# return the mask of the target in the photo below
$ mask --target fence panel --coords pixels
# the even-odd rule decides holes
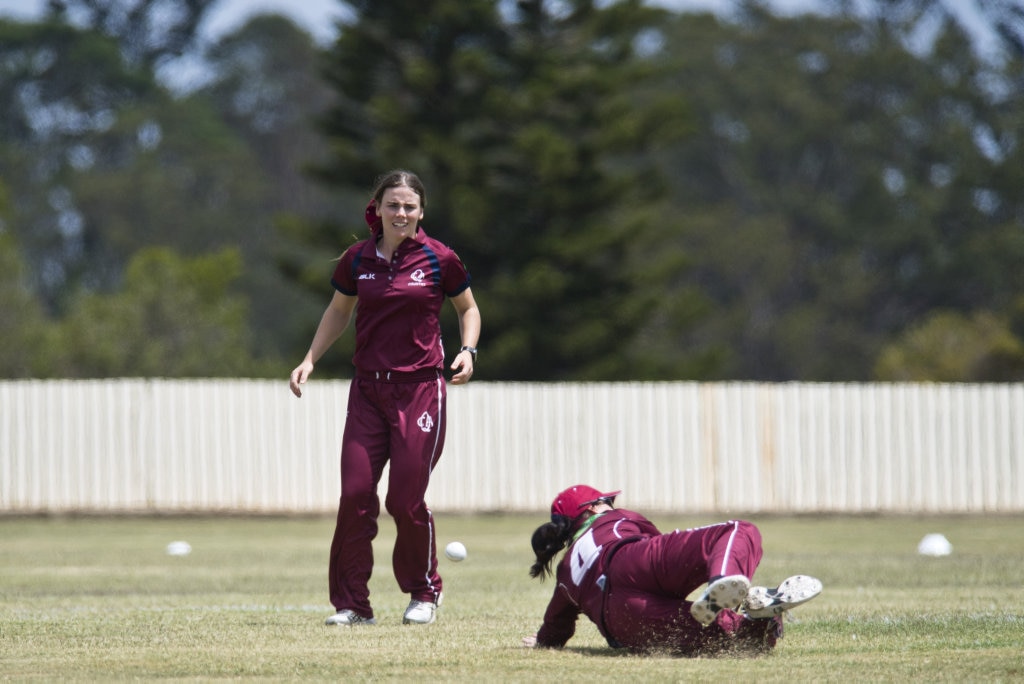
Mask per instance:
[[[435,511],[544,511],[556,490],[580,482],[624,490],[622,503],[641,509],[675,512],[1024,511],[1024,385],[757,383],[609,383],[563,384],[482,382],[449,389],[449,440],[427,494]],[[300,401],[291,396],[282,380],[117,380],[0,382],[0,512],[70,511],[83,510],[104,512],[226,510],[271,512],[329,512],[335,510],[339,491],[338,454],[344,423],[348,381],[311,381]]]

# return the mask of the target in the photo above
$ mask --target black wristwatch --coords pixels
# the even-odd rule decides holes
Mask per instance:
[[[476,362],[477,356],[477,348],[470,346],[462,346],[459,352],[466,351],[471,353],[474,363]]]

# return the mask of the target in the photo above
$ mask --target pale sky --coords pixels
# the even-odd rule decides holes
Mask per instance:
[[[334,38],[336,21],[344,16],[344,8],[339,0],[219,0],[201,30],[207,38],[214,38],[241,26],[247,18],[259,13],[275,12],[288,16],[313,36],[320,44],[327,44]],[[963,26],[978,39],[978,46],[990,46],[995,43],[991,28],[983,23],[978,12],[978,0],[936,0],[957,16]],[[40,16],[47,0],[0,0],[0,16],[29,19]],[[677,9],[708,11],[730,6],[729,0],[651,0],[651,4]],[[780,14],[793,14],[813,10],[820,5],[819,0],[772,0],[772,4]]]
[[[344,9],[338,0],[218,0],[202,30],[209,37],[214,37],[239,27],[248,17],[259,13],[276,12],[290,17],[297,24],[311,33],[318,42],[326,43],[333,39],[335,22],[343,16]],[[45,7],[46,0],[0,0],[0,14],[16,18],[30,19],[40,15]],[[710,10],[730,4],[724,0],[652,0],[651,4],[683,9]],[[817,4],[815,0],[773,0],[779,12],[797,12],[811,9]]]
[[[246,19],[255,14],[273,12],[289,16],[297,24],[312,34],[317,41],[323,43],[329,42],[335,35],[334,22],[342,16],[342,4],[336,0],[218,0],[203,26],[201,31],[208,36],[218,36],[240,26]],[[39,16],[45,8],[46,0],[0,0],[0,14],[16,18],[29,19]]]

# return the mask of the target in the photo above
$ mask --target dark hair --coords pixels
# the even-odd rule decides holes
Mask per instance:
[[[417,193],[420,199],[420,204],[424,209],[426,205],[426,191],[424,185],[418,176],[414,173],[406,170],[396,169],[378,178],[373,193],[373,199],[379,206],[382,201],[385,190],[397,187],[408,187]]]
[[[552,574],[552,559],[568,545],[574,528],[573,520],[566,516],[558,515],[552,515],[551,522],[547,522],[537,528],[532,535],[531,544],[537,560],[530,568],[530,577],[543,579]]]

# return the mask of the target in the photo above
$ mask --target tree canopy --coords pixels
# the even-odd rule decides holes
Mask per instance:
[[[428,184],[426,230],[455,248],[470,269],[484,321],[478,380],[1020,380],[1024,372],[1024,44],[1019,0],[993,0],[982,8],[1002,49],[988,59],[950,13],[925,0],[830,3],[828,12],[782,17],[757,0],[736,0],[727,13],[674,13],[634,0],[352,2],[335,44],[320,46],[284,17],[258,17],[203,49],[196,32],[213,2],[188,0],[166,16],[159,0],[60,0],[39,23],[0,22],[0,254],[5,338],[0,370],[5,377],[141,375],[283,375],[303,354],[329,293],[333,260],[366,230],[361,214],[376,176],[395,167],[411,168]],[[190,89],[171,88],[164,77],[178,55],[200,56],[207,75]],[[350,372],[351,335],[320,363],[324,375]],[[454,314],[444,320],[446,341],[457,342]]]

